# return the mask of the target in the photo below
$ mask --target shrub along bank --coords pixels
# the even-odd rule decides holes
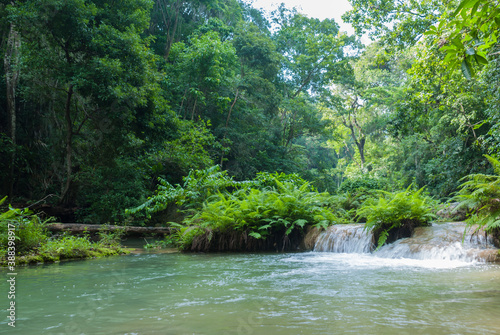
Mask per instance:
[[[355,188],[350,181],[334,196],[326,192],[319,192],[309,183],[295,174],[271,173],[259,173],[253,180],[235,181],[217,166],[202,170],[192,170],[183,180],[183,184],[174,186],[161,179],[157,192],[142,205],[128,211],[129,215],[146,218],[152,223],[158,224],[164,217],[160,214],[175,205],[181,215],[182,221],[166,223],[177,230],[160,244],[177,247],[185,251],[294,251],[298,249],[309,227],[324,229],[330,225],[364,221],[366,229],[372,230],[377,248],[401,238],[410,237],[416,227],[429,225],[435,217],[437,202],[425,194],[425,188],[417,190],[410,186],[406,190],[394,192],[377,189],[385,186],[369,181],[357,182]],[[15,227],[15,242],[18,263],[43,262],[74,258],[88,258],[125,253],[124,249],[120,247],[118,236],[101,233],[101,240],[93,243],[87,235],[79,237],[65,235],[59,236],[50,236],[45,228],[47,223],[26,209],[10,208],[0,215],[0,259],[5,264],[8,256],[9,227]],[[468,220],[469,225],[479,223],[488,233],[498,233],[499,189],[499,177],[495,175],[469,175],[457,195],[462,207],[466,207],[472,214]],[[489,156],[496,172],[500,171],[500,163]]]
[[[344,222],[342,217],[336,215],[331,207],[332,199],[330,194],[317,192],[310,184],[295,174],[259,173],[255,179],[242,182],[235,181],[217,166],[205,170],[192,172],[184,180],[183,186],[172,186],[162,181],[156,195],[140,206],[128,212],[137,215],[144,213],[150,217],[168,207],[169,203],[175,202],[185,216],[181,224],[173,223],[179,230],[178,234],[174,237],[179,248],[188,251],[279,251],[296,250],[302,239],[306,226],[326,227],[332,224]]]
[[[228,194],[218,193],[204,203],[202,208],[193,215],[188,216],[184,221],[186,227],[182,228],[179,237],[180,246],[184,250],[208,251],[215,250],[246,250],[250,251],[259,250],[296,250],[307,224],[324,228],[340,220],[326,207],[329,195],[313,191],[307,182],[299,186],[292,182],[281,182],[276,178],[275,185],[259,189],[251,188],[239,190]]]
[[[185,215],[181,223],[169,223],[179,229],[177,235],[169,237],[169,243],[174,242],[181,250],[190,251],[284,251],[297,250],[303,239],[307,227],[315,227],[323,229],[333,224],[353,223],[356,219],[366,219],[366,229],[373,229],[378,247],[400,238],[410,236],[416,226],[428,225],[433,216],[435,201],[423,194],[424,190],[413,190],[411,186],[404,191],[393,193],[374,189],[380,187],[379,183],[365,183],[362,192],[352,187],[343,193],[332,195],[326,192],[321,193],[297,175],[259,173],[255,179],[243,182],[236,182],[217,167],[201,171],[194,171],[185,178],[183,186],[173,186],[162,181],[156,195],[152,197],[144,204],[128,212],[132,214],[147,216],[151,218],[174,202]]]
[[[385,244],[393,242],[401,238],[410,237],[416,227],[429,225],[431,220],[436,217],[433,213],[437,204],[434,200],[427,196],[423,195],[424,187],[416,191],[411,189],[412,185],[404,191],[400,192],[387,192],[381,191],[379,198],[370,198],[364,202],[357,212],[358,217],[366,217],[365,229],[372,229],[375,243],[378,249]]]
[[[15,260],[16,265],[25,264],[47,262],[54,262],[66,259],[73,259],[92,258],[106,256],[124,254],[129,252],[120,246],[118,234],[100,234],[100,240],[97,242],[92,242],[87,234],[81,237],[65,235],[57,235],[51,236],[47,231],[46,226],[51,220],[42,220],[39,216],[34,214],[27,208],[19,209],[10,207],[0,215],[0,265],[7,265],[9,261]],[[0,206],[7,200],[4,197],[0,202]]]
[[[491,156],[485,155],[493,167],[495,174],[491,175],[487,174],[471,174],[462,179],[463,183],[457,193],[455,199],[460,201],[458,208],[464,208],[469,212],[469,216],[466,222],[469,227],[477,224],[477,230],[484,229],[485,232],[493,236],[496,247],[500,248],[500,161]]]

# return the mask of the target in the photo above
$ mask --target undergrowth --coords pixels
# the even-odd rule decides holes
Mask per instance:
[[[166,210],[170,204],[175,203],[185,215],[181,224],[169,222],[168,224],[178,228],[178,233],[173,240],[168,241],[169,246],[175,244],[183,250],[192,249],[194,243],[208,248],[215,233],[222,244],[224,239],[265,240],[270,237],[285,240],[294,231],[300,234],[306,225],[310,225],[325,228],[330,224],[344,222],[341,216],[335,215],[331,209],[332,199],[328,193],[320,193],[309,183],[296,174],[272,173],[261,172],[251,181],[235,181],[217,166],[199,171],[193,171],[186,177],[183,184],[174,186],[162,181],[155,195],[142,205],[129,211],[130,214],[145,213],[149,218],[153,214]]]
[[[436,201],[423,194],[424,188],[415,191],[411,189],[413,185],[410,185],[406,190],[399,192],[391,192],[381,191],[381,195],[377,198],[371,198],[364,202],[357,212],[358,216],[366,218],[365,229],[373,231],[374,236],[378,249],[387,242],[391,242],[398,238],[411,236],[415,227],[429,225],[431,220],[436,217],[433,213],[436,205]]]
[[[256,250],[260,247],[264,250],[277,244],[285,247],[290,238],[300,238],[306,226],[311,226],[323,229],[330,225],[366,220],[366,229],[372,229],[379,247],[398,238],[411,236],[415,227],[426,225],[434,218],[433,212],[436,202],[424,194],[424,189],[413,190],[411,186],[401,192],[390,192],[374,189],[384,185],[368,179],[346,184],[342,193],[331,195],[327,193],[320,193],[309,183],[297,175],[280,173],[259,173],[252,181],[236,182],[217,166],[201,171],[192,171],[184,180],[184,184],[175,186],[162,182],[155,195],[142,205],[129,211],[131,213],[145,212],[149,215],[165,210],[172,201],[176,203],[185,214],[182,223],[166,223],[178,229],[177,234],[168,243],[177,245],[180,249],[198,251],[221,250]],[[255,248],[245,248],[241,245],[253,243]],[[254,243],[255,239],[266,243]],[[214,248],[214,244],[220,244],[219,248]]]
[[[466,223],[470,227],[477,224],[479,229],[483,228],[488,233],[500,234],[500,161],[490,156],[485,155],[493,167],[496,175],[476,174],[472,174],[465,177],[460,181],[464,182],[460,186],[460,188],[455,197],[459,202],[458,208],[465,208],[469,213]]]
[[[255,239],[264,239],[273,234],[289,235],[293,230],[301,231],[306,225],[310,225],[325,228],[329,225],[340,221],[326,206],[330,194],[311,191],[310,184],[306,183],[299,186],[292,182],[281,182],[275,179],[275,186],[262,189],[249,188],[240,190],[231,194],[218,193],[204,203],[202,209],[184,220],[185,228],[181,231],[180,240],[181,247],[185,249],[190,247],[195,236],[207,233],[206,238],[210,240],[210,231],[216,231],[223,233],[233,231],[246,232]]]
[[[0,214],[0,264],[5,265],[15,260],[16,265],[23,264],[60,261],[64,259],[87,258],[91,258],[128,253],[120,246],[119,239],[119,234],[110,234],[103,232],[99,232],[100,240],[97,242],[92,242],[87,234],[81,237],[67,235],[57,236],[50,236],[46,228],[47,224],[53,221],[51,218],[43,220],[37,215],[33,213],[27,208],[18,209],[9,205],[7,210]],[[0,206],[6,201],[6,197],[0,201]]]
[[[144,213],[149,220],[152,214],[166,210],[169,204],[173,203],[185,209],[196,209],[209,197],[219,192],[224,192],[246,186],[249,182],[241,182],[235,181],[227,175],[227,171],[221,171],[220,166],[217,165],[203,170],[191,170],[187,176],[183,177],[183,185],[178,184],[174,186],[169,183],[162,178],[158,178],[159,184],[155,195],[148,198],[146,202],[137,207],[127,210],[126,213],[136,215]]]

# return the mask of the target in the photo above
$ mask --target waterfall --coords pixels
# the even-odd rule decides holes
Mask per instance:
[[[448,223],[444,224],[437,224],[430,227],[422,227],[416,228],[413,237],[399,240],[392,244],[386,245],[374,254],[380,257],[389,258],[398,258],[427,259],[455,261],[455,260],[466,261],[484,261],[489,260],[495,256],[498,250],[493,245],[491,239],[486,237],[483,231],[473,235],[473,231],[467,231],[464,237],[464,233],[466,226],[462,223]]]
[[[349,253],[367,253],[371,252],[373,248],[372,235],[371,233],[366,231],[363,224],[346,224],[344,225],[335,225],[331,226],[319,236],[315,244],[314,250],[322,252]]]
[[[435,224],[429,227],[422,227],[416,228],[412,237],[401,239],[391,244],[385,245],[377,251],[373,252],[373,256],[392,259],[405,258],[424,260],[463,261],[493,261],[497,256],[498,250],[493,245],[491,239],[485,236],[484,231],[473,235],[473,230],[467,232],[464,237],[465,223],[444,223],[442,224]],[[346,225],[335,225],[330,227],[319,236],[314,247],[314,251],[321,252],[348,253],[369,253],[373,251],[372,233],[365,231],[363,224],[348,224]]]

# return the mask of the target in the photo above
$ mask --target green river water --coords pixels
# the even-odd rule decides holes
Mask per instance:
[[[308,252],[281,254],[217,254],[145,253],[91,260],[18,268],[16,281],[16,328],[9,327],[6,320],[7,288],[6,279],[0,286],[3,304],[0,334],[281,334],[500,334],[500,265],[470,262],[382,258],[371,254],[353,253]],[[1,270],[2,277],[7,278],[7,270]]]

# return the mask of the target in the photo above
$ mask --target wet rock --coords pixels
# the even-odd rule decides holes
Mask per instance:
[[[439,210],[436,214],[440,217],[447,220],[454,221],[462,221],[466,220],[467,212],[465,208],[458,208],[459,203],[458,202],[454,202],[447,205],[443,208]]]
[[[321,230],[315,227],[308,226],[306,230],[306,235],[305,235],[303,240],[299,247],[300,250],[306,251],[310,251],[314,250],[315,245],[319,235],[320,235],[321,231]]]

